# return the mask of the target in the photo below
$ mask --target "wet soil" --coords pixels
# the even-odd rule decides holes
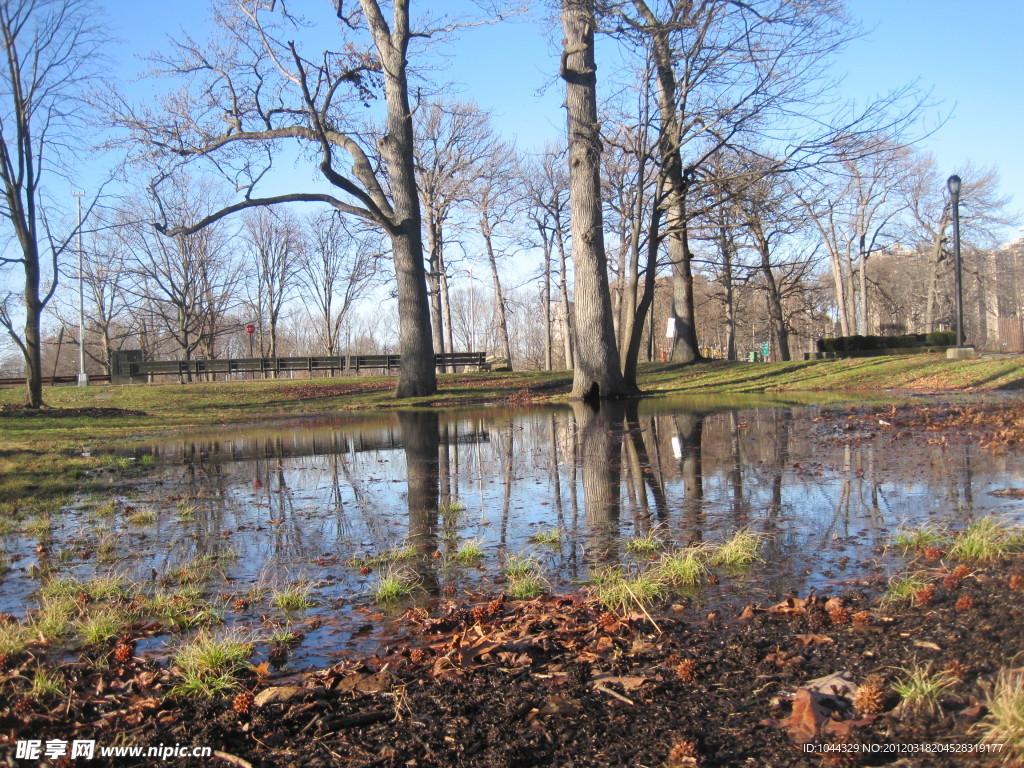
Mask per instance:
[[[63,667],[71,698],[33,699],[20,682],[38,663],[32,658],[6,660],[0,699],[0,755],[19,739],[95,739],[97,743],[207,745],[220,752],[223,764],[256,766],[817,766],[817,765],[957,766],[987,764],[981,756],[915,750],[962,749],[980,738],[973,727],[986,716],[985,693],[1000,668],[1010,665],[1024,629],[1024,559],[1016,558],[951,578],[951,565],[922,559],[916,563],[936,586],[928,601],[885,603],[856,588],[841,594],[790,599],[766,608],[750,606],[739,616],[695,615],[695,609],[680,603],[661,613],[618,616],[603,612],[592,600],[572,596],[443,603],[430,613],[414,608],[404,618],[405,634],[378,655],[327,668],[276,678],[272,666],[256,658],[240,695],[195,702],[166,695],[175,682],[174,672],[138,657],[119,663],[107,653]],[[925,664],[954,682],[938,701],[938,712],[908,712],[891,685],[905,670]],[[878,674],[886,683],[869,706],[850,689],[844,695],[816,696],[810,709],[793,695],[814,680],[842,672],[854,688]],[[824,744],[867,745],[877,753],[825,757],[806,751]],[[152,759],[117,758],[111,765],[152,765]],[[211,765],[210,759],[174,759],[180,765]],[[841,684],[826,685],[824,693],[844,693]]]

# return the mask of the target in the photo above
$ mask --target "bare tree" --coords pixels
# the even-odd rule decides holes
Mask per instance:
[[[596,25],[594,3],[590,0],[562,0],[562,22],[565,35],[561,57],[560,75],[566,84],[566,95],[570,201],[575,279],[575,364],[572,397],[578,399],[614,398],[625,396],[630,392],[620,370],[612,313],[603,230],[600,177],[601,140],[597,112],[597,84],[594,39]]]
[[[164,164],[164,173],[173,173],[177,164],[204,159],[242,193],[242,199],[198,220],[160,228],[169,235],[190,234],[240,209],[294,202],[318,202],[376,225],[390,238],[397,288],[402,364],[396,388],[398,398],[435,393],[436,380],[423,255],[420,205],[416,187],[413,130],[409,88],[410,45],[414,40],[435,37],[460,26],[452,23],[427,23],[417,29],[410,18],[410,0],[392,0],[388,19],[379,0],[360,0],[357,10],[342,0],[334,2],[345,45],[310,56],[303,55],[295,41],[304,33],[305,22],[291,15],[284,0],[236,0],[214,7],[221,40],[205,46],[187,38],[176,43],[173,56],[160,63],[165,74],[186,80],[186,91],[166,101],[163,114],[121,107],[118,120]],[[292,143],[315,155],[319,176],[333,187],[333,193],[301,191],[261,197],[260,191],[283,144]],[[383,88],[383,126],[371,126],[360,116],[363,109]]]
[[[285,210],[260,208],[247,212],[243,217],[245,236],[248,245],[247,256],[254,280],[250,285],[250,290],[255,290],[255,296],[250,296],[250,304],[255,308],[261,353],[275,358],[278,354],[278,327],[282,308],[294,289],[297,257],[300,247],[300,238],[297,220]]]
[[[0,252],[0,266],[14,266],[24,274],[20,309],[13,294],[0,294],[0,322],[23,354],[26,370],[26,405],[35,408],[42,406],[41,313],[54,294],[58,281],[58,262],[73,244],[78,228],[62,226],[62,212],[54,202],[52,186],[56,181],[68,185],[71,175],[64,163],[82,146],[82,120],[87,110],[83,92],[98,80],[104,37],[95,23],[96,10],[88,0],[8,0],[0,4],[0,33],[6,50],[0,66],[0,185],[0,219],[13,237]],[[17,332],[20,313],[24,313],[23,331]]]
[[[501,282],[498,263],[508,243],[520,211],[522,199],[517,181],[520,177],[517,158],[513,149],[503,142],[493,141],[490,146],[488,162],[480,171],[472,190],[475,213],[484,248],[484,252],[491,275],[495,302],[495,318],[503,356],[511,362],[512,354],[509,336],[508,309],[504,289]]]
[[[150,333],[159,329],[170,338],[181,359],[190,360],[200,348],[207,357],[215,357],[215,341],[221,329],[221,321],[237,300],[235,293],[238,280],[238,267],[233,263],[228,238],[223,226],[208,226],[191,233],[166,237],[158,234],[146,223],[133,218],[119,229],[119,234],[131,255],[130,263],[134,282],[131,291],[150,312]],[[194,198],[208,198],[206,194],[179,191],[177,215],[195,217],[202,216]]]
[[[415,117],[417,178],[424,214],[428,254],[427,280],[430,292],[433,341],[436,352],[453,351],[448,265],[445,257],[446,229],[457,207],[469,199],[471,186],[490,154],[493,133],[486,115],[473,104],[443,101],[420,106]]]
[[[331,211],[308,218],[306,241],[299,255],[298,268],[299,279],[305,290],[307,312],[316,309],[319,342],[326,355],[338,355],[340,344],[340,332],[354,305],[372,283],[377,262],[382,255],[376,239],[364,233],[353,233],[339,213]]]
[[[539,235],[544,255],[544,273],[546,301],[548,305],[546,325],[546,332],[551,335],[552,292],[550,278],[555,269],[551,263],[553,254],[557,255],[558,325],[563,344],[563,358],[566,369],[574,368],[573,351],[573,339],[570,306],[568,264],[569,260],[569,219],[568,180],[565,167],[565,149],[548,145],[540,157],[528,165],[525,171],[525,187],[528,197],[528,217]],[[547,342],[550,358],[551,338]]]

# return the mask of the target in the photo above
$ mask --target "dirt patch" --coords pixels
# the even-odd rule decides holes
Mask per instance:
[[[206,701],[181,700],[167,695],[177,680],[174,670],[135,657],[119,663],[109,648],[59,670],[71,690],[70,697],[33,698],[26,689],[39,663],[35,658],[6,659],[0,690],[0,753],[19,739],[94,739],[99,743],[208,745],[226,755],[224,764],[263,766],[764,766],[875,765],[934,766],[985,765],[991,760],[957,752],[979,742],[975,726],[986,717],[985,688],[1021,648],[1024,561],[1018,557],[987,568],[956,572],[937,561],[916,563],[933,586],[917,603],[886,604],[856,588],[839,595],[794,597],[774,606],[749,606],[739,617],[702,615],[690,606],[676,605],[659,614],[613,615],[580,596],[547,596],[526,602],[499,597],[464,603],[444,602],[431,612],[415,608],[404,617],[404,631],[379,655],[275,679],[268,664],[257,658],[238,695],[222,695]],[[892,685],[914,667],[941,673],[946,685],[931,710],[903,707]],[[869,745],[873,752],[814,753],[825,745]],[[151,765],[153,760],[117,758],[113,765]],[[176,764],[210,766],[211,761],[180,758]],[[858,696],[865,683],[877,690]]]
[[[380,383],[367,381],[354,383],[350,382],[325,384],[311,384],[293,385],[279,388],[278,393],[283,397],[298,400],[311,400],[384,390],[389,387]]]

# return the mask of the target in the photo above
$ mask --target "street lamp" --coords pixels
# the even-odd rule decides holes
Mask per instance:
[[[955,281],[956,305],[956,345],[958,349],[964,346],[963,313],[962,278],[961,250],[959,226],[959,200],[961,188],[961,178],[955,174],[948,178],[947,185],[951,198],[953,234]]]
[[[77,232],[78,240],[78,262],[79,316],[79,363],[78,386],[87,386],[89,382],[85,367],[84,322],[84,253],[82,241],[82,210],[81,205],[84,192],[78,191],[71,193],[77,200],[78,228]]]

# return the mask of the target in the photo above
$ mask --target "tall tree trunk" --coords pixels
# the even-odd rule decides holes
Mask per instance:
[[[33,248],[25,248],[25,272],[26,278],[24,298],[26,315],[24,331],[24,347],[23,351],[26,363],[26,387],[25,404],[31,408],[38,408],[43,405],[42,382],[42,355],[40,325],[42,306],[39,297],[40,276],[37,251]]]
[[[846,298],[845,282],[842,256],[833,248],[829,246],[829,255],[836,300],[838,318],[840,325],[841,336],[851,336],[848,310]]]
[[[360,0],[381,59],[385,90],[386,112],[385,133],[377,143],[386,165],[393,199],[393,225],[389,230],[397,282],[401,366],[395,392],[397,398],[436,394],[437,384],[424,265],[419,200],[414,167],[414,141],[411,110],[408,97],[407,52],[410,34],[408,0],[396,0],[393,4],[393,32],[384,21],[376,0]]]
[[[594,47],[595,18],[592,0],[563,0],[562,18],[565,35],[560,74],[566,83],[566,101],[569,150],[570,200],[574,267],[576,280],[575,303],[576,338],[574,380],[571,397],[588,399],[620,397],[630,393],[620,371],[613,324],[603,228],[599,171],[601,150],[596,103],[596,69]]]
[[[575,367],[574,353],[573,330],[571,320],[570,306],[568,290],[568,276],[567,271],[568,261],[565,246],[565,240],[562,230],[560,221],[556,221],[555,235],[559,259],[559,296],[562,308],[561,319],[565,368],[570,371]]]
[[[692,255],[689,250],[685,204],[689,175],[684,169],[681,156],[682,132],[676,95],[677,85],[668,25],[660,23],[643,0],[634,0],[634,6],[651,28],[651,52],[655,67],[658,86],[658,107],[661,123],[659,150],[662,178],[666,186],[666,217],[669,259],[671,264],[672,304],[670,315],[674,322],[674,333],[670,359],[674,362],[690,363],[701,359],[696,331],[693,294]]]
[[[496,258],[493,247],[493,241],[491,227],[486,217],[482,217],[480,224],[492,277],[494,289],[498,329],[504,355],[510,364],[512,359],[505,302],[496,262]]]
[[[762,274],[765,280],[768,306],[768,313],[774,337],[777,352],[781,361],[791,361],[791,356],[781,294],[770,263],[770,247],[763,235],[757,234],[757,245],[760,257]]]
[[[551,242],[546,230],[542,225],[538,225],[538,230],[542,240],[544,277],[543,286],[545,350],[545,370],[549,371],[553,370],[552,330],[551,315]]]
[[[430,309],[432,328],[432,339],[435,352],[445,352],[443,333],[441,286],[441,241],[439,229],[431,204],[428,200],[425,204],[425,213],[427,224],[427,237],[428,259],[427,282],[430,301]],[[438,366],[438,371],[445,371],[444,366]]]
[[[636,308],[636,319],[632,326],[624,356],[623,375],[626,383],[630,388],[637,389],[637,367],[644,326],[644,321],[648,314],[653,318],[653,304],[656,282],[657,255],[660,244],[658,234],[660,223],[660,209],[656,201],[653,206],[648,230],[647,253],[643,292]],[[650,330],[650,344],[653,344],[653,324]]]

